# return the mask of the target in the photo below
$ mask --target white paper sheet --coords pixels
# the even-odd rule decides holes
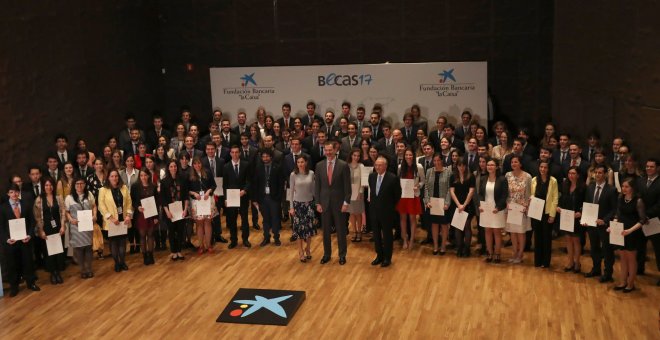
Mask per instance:
[[[464,230],[469,214],[465,211],[459,212],[458,208],[457,208],[454,213],[451,223],[451,226],[453,226],[462,231]]]
[[[444,198],[432,197],[430,197],[430,199],[429,203],[431,204],[430,213],[431,215],[438,216],[444,216],[444,211],[445,213],[444,207],[445,203],[444,202]]]
[[[182,202],[180,201],[175,201],[175,202],[168,204],[168,208],[173,217],[171,222],[175,222],[180,220],[183,219],[183,211]]]
[[[77,227],[79,232],[93,231],[93,221],[92,210],[79,210],[81,211],[77,211],[77,218],[78,222]]]
[[[108,232],[108,236],[111,237],[125,235],[127,234],[127,226],[123,223],[125,222],[121,222],[117,225],[111,222],[108,222],[107,226]]]
[[[18,219],[13,219],[8,221],[9,226],[10,238],[11,239],[17,241],[23,240],[28,237],[27,236],[26,231],[25,218],[22,218]]]
[[[560,218],[560,230],[563,230],[569,232],[574,232],[575,222],[575,212],[572,210],[565,209],[561,209]]]
[[[209,198],[205,200],[205,199],[196,200],[195,206],[197,215],[203,215],[207,216],[211,215],[211,206],[212,202],[214,202],[213,198],[209,197]]]
[[[596,227],[596,220],[598,219],[598,215],[599,205],[585,202],[583,205],[581,219],[580,223],[589,226]]]
[[[153,217],[158,215],[158,212],[156,204],[155,198],[156,197],[153,196],[142,199],[141,200],[141,205],[144,210],[143,213],[144,214],[144,218],[148,218]]]
[[[215,177],[214,179],[217,187],[216,188],[214,191],[214,195],[217,196],[222,196],[224,195],[223,184],[223,177]]]
[[[369,167],[365,166],[366,167],[362,167],[361,172],[361,185],[363,186],[367,186],[369,185],[368,180],[369,176],[373,171],[373,167]]]
[[[513,202],[509,203],[506,223],[522,226],[523,225],[524,217],[524,216],[523,212],[525,207],[519,204]]]
[[[402,190],[402,194],[401,198],[414,198],[414,180],[412,179],[400,179],[400,185]]]
[[[484,201],[480,201],[480,208],[484,211],[480,213],[480,224],[482,227],[495,228],[501,229],[505,227],[506,221],[506,211],[498,211],[497,213],[493,213],[493,210],[495,210],[495,203],[488,203]]]
[[[286,191],[286,200],[290,202],[291,202],[292,197],[291,194],[291,188],[287,188]]]
[[[59,254],[64,252],[62,241],[60,234],[54,234],[52,235],[47,235],[46,244],[47,246],[48,256]]]
[[[621,187],[619,178],[619,174],[618,172],[614,172],[613,176],[614,176],[615,187],[620,194],[621,191]]]
[[[610,227],[610,233],[609,238],[610,244],[622,246],[626,245],[625,244],[625,239],[623,235],[620,234],[624,231],[623,223],[619,222],[614,222],[613,220],[610,224],[609,229]]]
[[[359,193],[362,188],[360,184],[358,183],[356,184],[352,184],[351,187],[351,201],[356,201],[358,198]]]
[[[226,200],[227,207],[240,207],[240,189],[228,189],[227,192],[227,202]]]
[[[650,219],[647,224],[642,226],[643,231],[645,236],[649,236],[654,235],[660,233],[660,220],[657,216],[656,218]]]
[[[529,204],[528,211],[528,215],[529,217],[540,221],[542,218],[545,206],[545,200],[537,198],[538,197],[531,197],[530,206]]]

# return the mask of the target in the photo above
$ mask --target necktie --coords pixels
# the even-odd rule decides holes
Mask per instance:
[[[474,155],[472,154],[470,154],[469,159],[469,167],[471,168],[473,164],[474,160]]]
[[[247,159],[248,157],[248,150],[244,149],[243,150],[244,158]]]
[[[65,163],[64,154],[62,153],[60,153],[60,159],[62,163]]]
[[[239,175],[239,170],[238,163],[234,165],[234,170],[237,178]]]
[[[382,182],[383,175],[378,175],[376,189],[376,195],[380,194],[379,193]]]
[[[36,196],[39,196],[40,191],[39,189],[39,185],[35,185],[34,187],[34,191]]]
[[[215,178],[216,169],[215,165],[215,161],[212,157],[210,160],[210,166],[211,170],[214,175]]]
[[[328,164],[327,173],[328,177],[328,181],[329,185],[332,185],[333,166],[333,161],[329,161]]]
[[[577,163],[575,159],[572,159],[571,162],[571,167],[577,166]]]
[[[389,147],[390,143],[390,140],[388,139],[386,139],[386,147]]]
[[[189,154],[191,161],[193,158],[193,154],[194,156],[193,150],[189,150]]]
[[[425,170],[429,169],[431,165],[430,166],[431,161],[427,160],[426,163],[426,165]]]
[[[133,148],[133,153],[136,154],[137,154],[137,147],[135,143],[132,144]]]
[[[560,160],[562,164],[566,158],[566,151],[562,151],[561,154],[561,158]]]
[[[16,218],[19,219],[21,215],[20,208],[19,209],[19,204],[17,201],[15,204],[14,202],[14,206],[13,210]]]
[[[598,203],[600,194],[601,186],[599,185],[598,184],[597,189],[594,196],[594,202],[592,203],[596,204]]]
[[[594,152],[595,152],[593,148],[590,148],[589,157],[589,159],[590,163],[593,159]]]
[[[50,171],[50,174],[51,178],[55,179],[56,178],[55,171]]]
[[[408,127],[406,130],[406,138],[409,139],[410,137],[410,130]]]
[[[320,146],[320,155],[323,156],[324,156],[324,147],[322,146]]]
[[[647,188],[651,186],[653,182],[653,180],[649,178],[647,181]]]

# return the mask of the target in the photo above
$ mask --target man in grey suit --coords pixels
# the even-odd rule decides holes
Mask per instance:
[[[348,123],[348,136],[341,138],[341,144],[340,149],[341,157],[347,157],[351,152],[352,148],[360,148],[360,144],[361,140],[357,134],[358,132],[355,123]]]
[[[323,239],[324,255],[320,263],[323,264],[329,262],[331,255],[331,231],[332,225],[336,227],[338,247],[339,249],[339,264],[343,266],[346,262],[347,245],[346,240],[346,225],[345,214],[347,211],[351,195],[351,183],[350,170],[346,162],[336,158],[337,142],[330,142],[325,145],[324,149],[325,159],[321,161],[316,165],[315,176],[315,196],[318,200],[316,207],[317,211],[321,214],[321,219],[323,231]]]

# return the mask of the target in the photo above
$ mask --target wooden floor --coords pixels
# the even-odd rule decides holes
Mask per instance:
[[[558,249],[562,244],[561,239],[555,243],[551,270],[534,268],[531,264],[533,254],[526,253],[525,265],[487,264],[480,258],[459,259],[452,253],[442,256],[431,256],[431,248],[417,245],[412,251],[404,251],[396,244],[392,267],[384,268],[370,266],[374,254],[371,242],[349,243],[348,262],[344,267],[337,264],[336,247],[330,264],[319,265],[322,252],[321,236],[314,237],[312,263],[299,263],[295,244],[287,242],[291,233],[288,229],[283,232],[283,245],[260,248],[261,234],[252,230],[252,248],[226,249],[226,244],[219,245],[215,254],[201,256],[188,252],[186,261],[170,262],[166,252],[157,253],[156,265],[143,267],[140,255],[129,256],[129,272],[114,273],[111,259],[94,260],[95,279],[80,280],[77,266],[70,266],[64,276],[65,284],[54,286],[48,284],[48,273],[39,270],[41,293],[29,292],[23,285],[17,298],[0,298],[0,339],[101,338],[126,339],[130,337],[152,339],[232,338],[403,339],[659,339],[660,287],[654,286],[659,277],[654,261],[648,264],[647,275],[638,279],[638,291],[628,294],[614,292],[611,284],[600,284],[594,279],[586,279],[581,275],[564,273],[565,256]],[[237,289],[242,287],[301,290],[307,291],[307,299],[288,326],[262,326],[216,323],[216,319]],[[590,259],[583,257],[583,269],[590,269]],[[510,251],[508,247],[503,253],[506,260]]]

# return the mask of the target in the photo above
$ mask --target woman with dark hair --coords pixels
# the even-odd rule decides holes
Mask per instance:
[[[153,256],[154,246],[154,229],[158,221],[157,216],[153,217],[145,218],[141,200],[150,197],[154,197],[158,209],[159,201],[157,195],[156,186],[152,183],[151,174],[147,169],[142,169],[139,173],[137,182],[132,185],[130,189],[131,199],[133,207],[133,211],[138,211],[135,215],[135,224],[139,233],[140,239],[143,246],[142,251],[144,265],[150,265],[156,263]]]
[[[486,129],[482,126],[478,125],[476,129],[474,136],[477,141],[477,145],[483,145],[488,146],[488,152],[490,155],[491,149],[492,151],[493,146],[488,144],[488,137]]]
[[[125,161],[122,156],[122,153],[118,150],[116,150],[111,153],[111,162],[107,165],[106,169],[110,170],[111,169],[115,169],[120,171],[124,169],[125,167]],[[129,157],[127,158],[131,158],[133,157]],[[134,163],[134,158],[133,161]]]
[[[171,148],[170,141],[169,141],[167,136],[163,135],[161,135],[158,139],[158,144],[155,150],[154,148],[153,154],[157,154],[157,150],[159,146],[162,146],[164,151],[165,151],[165,156],[163,157],[158,156],[160,157],[158,158],[163,158],[168,160],[171,159],[175,159],[176,157],[176,152],[175,150]]]
[[[404,152],[404,159],[398,167],[398,175],[400,179],[407,179],[413,181],[413,185],[414,197],[410,198],[401,198],[396,205],[396,209],[400,215],[400,220],[401,236],[403,240],[403,249],[412,248],[414,243],[417,221],[417,216],[421,213],[420,190],[425,181],[424,169],[422,165],[417,163],[412,149],[408,148]],[[407,230],[408,220],[410,224],[411,233],[408,237]]]
[[[453,225],[456,229],[454,233],[457,251],[457,257],[469,257],[472,234],[471,229],[471,219],[474,215],[474,206],[471,201],[474,194],[475,180],[468,168],[466,161],[461,156],[455,164],[456,172],[452,172],[452,176],[450,179],[450,193],[451,197],[450,214],[454,212],[465,212],[469,214],[465,224],[462,229]]]
[[[569,168],[567,175],[567,179],[563,182],[561,189],[561,194],[559,198],[559,206],[557,210],[560,214],[565,210],[574,212],[574,228],[573,232],[567,232],[567,238],[566,242],[568,254],[569,263],[564,269],[565,272],[581,273],[581,264],[580,260],[582,248],[580,239],[585,235],[585,227],[580,224],[581,214],[582,207],[585,199],[586,186],[583,180],[580,179],[580,171],[577,165]]]
[[[275,120],[271,115],[266,115],[264,118],[263,132],[262,139],[266,136],[272,136],[274,135],[274,131],[273,126],[274,126]]]
[[[131,219],[133,214],[132,203],[129,190],[123,183],[117,170],[114,169],[109,171],[107,178],[103,187],[99,190],[98,199],[98,208],[100,213],[103,217],[103,229],[107,231],[111,223],[116,226],[122,223],[128,228],[132,228]],[[129,269],[125,262],[126,242],[127,238],[125,234],[117,236],[109,237],[110,246],[115,265],[114,268],[115,272],[120,272]]]
[[[86,187],[93,196],[98,205],[99,193],[105,182],[107,177],[106,172],[106,168],[103,161],[100,159],[96,159],[93,166],[94,168],[94,173],[88,175],[86,181],[87,183]],[[107,237],[107,233],[103,233],[99,225],[95,224],[94,228],[93,245],[93,250],[97,253],[99,260],[104,258],[103,252],[104,250],[104,236]],[[103,218],[99,210],[97,213],[97,222],[102,224]]]
[[[289,181],[290,185],[289,196],[288,198],[292,205],[288,212],[292,217],[292,230],[293,234],[298,240],[299,248],[298,246],[299,259],[302,263],[312,259],[311,252],[311,238],[316,232],[314,225],[315,212],[314,207],[314,172],[308,168],[309,161],[306,156],[298,156],[296,159],[296,167],[290,175]],[[305,247],[303,250],[303,243],[305,243]]]
[[[256,118],[256,122],[252,123],[257,127],[257,131],[261,139],[266,136],[266,116],[267,114],[265,108],[261,105],[257,110],[255,114]]]
[[[372,161],[370,157],[369,152],[371,145],[370,141],[368,140],[361,140],[360,143],[360,159],[363,165],[366,166],[373,166],[374,161]]]
[[[544,131],[544,135],[540,143],[540,146],[548,148],[550,147],[550,138],[555,135],[556,131],[557,131],[555,123],[549,122],[545,125]]]
[[[606,161],[606,157],[604,153],[602,148],[597,148],[594,153],[593,159],[587,171],[586,185],[588,186],[595,181],[595,170],[596,166],[600,165],[604,165],[607,170],[606,176],[608,184],[614,186],[614,172]]]
[[[522,263],[523,257],[523,253],[525,246],[525,235],[527,231],[531,230],[531,226],[530,219],[527,215],[527,209],[531,195],[531,178],[530,174],[522,170],[522,162],[520,156],[514,155],[511,159],[511,167],[512,171],[506,173],[505,177],[508,183],[508,209],[511,210],[512,202],[522,206],[523,218],[519,225],[515,223],[506,223],[506,230],[510,233],[513,246],[513,257],[508,261],[515,264]]]
[[[117,138],[114,136],[110,136],[107,141],[107,145],[111,148],[112,152],[117,151],[119,151],[122,157],[123,157],[123,150],[119,147]]]
[[[633,184],[639,178],[641,177],[641,172],[638,165],[638,160],[637,155],[633,153],[629,153],[626,157],[623,163],[623,168],[619,170],[618,174],[619,178],[619,183],[622,183],[624,179],[629,178],[633,178]]]
[[[614,286],[614,290],[621,290],[625,293],[629,293],[635,290],[635,282],[637,274],[637,252],[642,242],[646,242],[641,226],[649,222],[646,213],[646,209],[643,200],[639,195],[633,178],[625,178],[621,184],[621,194],[618,200],[618,206],[614,221],[622,223],[624,229],[621,233],[624,237],[624,246],[613,246],[619,250],[622,284]],[[606,230],[612,232],[611,227]]]
[[[539,175],[533,178],[531,184],[531,190],[530,194],[534,197],[541,199],[545,201],[542,217],[540,221],[535,219],[531,221],[534,232],[534,251],[535,259],[534,261],[535,267],[549,268],[551,260],[552,228],[555,218],[558,202],[558,187],[557,180],[549,174],[549,160],[539,162]]]
[[[302,121],[302,119],[298,117],[295,117],[293,123],[293,130],[291,130],[291,138],[296,137],[300,139],[300,140],[304,139],[306,135]]]
[[[421,115],[421,110],[419,105],[414,103],[411,107],[410,112],[413,118],[413,125],[415,128],[415,130],[422,130],[426,136],[427,132],[428,134],[428,122],[426,118]]]
[[[451,147],[451,144],[448,138],[444,137],[443,136],[440,140],[440,148],[439,152],[441,155],[443,159],[443,165],[446,167],[451,167],[452,162],[451,155],[452,150],[453,152],[453,147]]]
[[[274,145],[278,145],[283,139],[282,134],[282,129],[279,123],[275,121],[272,124],[271,137],[272,135]]]
[[[189,201],[185,195],[189,192],[187,186],[188,185],[187,178],[179,172],[178,163],[173,159],[168,162],[167,171],[161,182],[161,192],[160,194],[164,213],[169,220],[168,225],[169,225],[168,232],[170,244],[171,256],[171,261],[184,260],[184,256],[181,254],[183,243],[185,236],[186,219],[188,210]],[[168,206],[175,202],[179,202],[182,206],[183,211],[182,216],[174,216]],[[172,221],[177,217],[178,221]]]
[[[487,159],[486,163],[487,177],[481,179],[479,186],[479,209],[482,214],[484,211],[484,206],[481,205],[481,202],[488,203],[494,207],[491,213],[498,214],[507,209],[508,189],[508,183],[505,177],[500,175],[497,160],[493,159]],[[491,225],[483,222],[485,231],[485,239],[487,254],[486,262],[500,263],[502,240],[501,226]]]
[[[119,174],[123,183],[130,189],[134,186],[133,185],[139,181],[139,171],[134,166],[136,160],[132,157],[127,157],[124,161],[125,169],[119,171]],[[129,250],[129,254],[141,253],[141,246],[139,237],[138,232],[136,228],[130,228],[128,231],[127,236],[130,247]],[[136,217],[134,214],[134,218]],[[135,222],[135,220],[131,222]]]
[[[499,144],[494,146],[491,151],[491,157],[497,161],[501,166],[503,160],[508,154],[512,153],[512,142],[510,139],[509,133],[507,131],[503,131],[499,136]]]
[[[451,200],[451,196],[449,190],[450,179],[452,174],[449,168],[444,167],[442,154],[434,154],[433,159],[433,163],[434,167],[428,169],[425,178],[425,183],[424,188],[425,192],[424,199],[424,204],[427,209],[431,209],[431,198],[444,198],[444,204],[443,211],[445,211],[443,216],[429,215],[429,219],[432,227],[433,251],[433,255],[446,254],[446,247],[449,229],[448,211]],[[438,234],[441,226],[441,240],[440,249],[438,242]]]
[[[354,242],[361,242],[362,222],[362,216],[365,210],[364,206],[363,187],[361,184],[362,172],[365,166],[360,163],[361,153],[360,149],[354,148],[348,156],[347,162],[350,170],[351,184],[351,189],[359,191],[357,195],[355,195],[355,199],[351,199],[348,209],[349,217],[349,225],[352,225],[354,230],[355,234],[351,241]]]
[[[54,179],[46,176],[43,180],[43,189],[40,195],[36,198],[33,209],[36,227],[36,234],[44,240],[50,237],[60,238],[62,243],[66,228],[66,213],[64,200],[55,194],[55,184]],[[50,274],[50,282],[55,285],[63,283],[62,277],[59,273],[65,269],[65,253],[60,253],[47,256],[45,260],[45,268]]]
[[[93,243],[93,231],[79,231],[78,224],[78,212],[84,210],[91,210],[93,222],[97,222],[97,209],[94,197],[88,190],[85,179],[76,177],[73,181],[75,187],[67,197],[64,202],[66,210],[66,215],[69,222],[70,242],[70,246],[73,248],[75,261],[80,265],[80,274],[82,279],[92,278],[94,275],[92,271]]]
[[[484,227],[481,226],[480,221],[479,198],[481,195],[480,191],[482,182],[487,180],[488,176],[487,167],[487,163],[490,158],[486,155],[478,157],[478,167],[473,173],[475,180],[475,191],[472,203],[476,217],[477,221],[477,238],[479,246],[480,246],[478,255],[484,255],[486,252],[485,233]]]
[[[112,155],[113,151],[109,146],[105,145],[102,150],[102,157],[101,157],[106,167],[109,167],[112,163]],[[92,163],[92,168],[93,166],[93,161]]]
[[[161,170],[165,168],[166,167],[169,160],[169,156],[168,156],[164,146],[163,145],[159,145],[154,151],[153,159],[154,159],[156,169],[159,170],[156,172],[160,175]]]
[[[77,156],[78,152],[83,151],[87,153],[87,157],[88,161],[87,166],[92,166],[94,162],[95,158],[96,160],[95,154],[88,150],[86,141],[81,137],[80,137],[76,139],[76,140],[73,154]]]
[[[210,215],[198,213],[198,206],[202,200],[213,200],[213,193],[217,186],[210,171],[203,167],[200,159],[196,157],[193,161],[192,169],[189,174],[188,183],[189,196],[191,200],[192,212],[192,216],[196,223],[197,227],[197,234],[200,244],[197,254],[202,255],[205,251],[209,253],[213,253],[211,242],[211,219],[218,214],[216,205],[211,201],[211,211]]]
[[[261,136],[259,127],[256,123],[249,126],[249,132],[250,138],[249,136],[248,144],[253,147],[259,149],[261,149],[262,145],[262,136]]]
[[[183,123],[178,123],[175,127],[175,134],[170,140],[170,149],[174,150],[175,154],[179,154],[182,149],[183,149],[185,145],[184,145],[186,134],[187,134],[186,127]]]
[[[57,196],[63,200],[69,195],[71,191],[73,186],[74,170],[73,164],[69,161],[64,163],[63,170],[63,174],[57,182],[56,189]]]

